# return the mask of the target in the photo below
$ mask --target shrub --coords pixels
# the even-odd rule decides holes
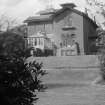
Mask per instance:
[[[34,104],[32,103],[38,99],[36,96],[36,90],[41,91],[39,90],[44,89],[43,85],[41,81],[41,77],[46,74],[46,71],[42,70],[42,64],[40,64],[34,61],[34,62],[27,63],[25,62],[27,58],[24,45],[24,41],[21,36],[18,35],[13,33],[4,33],[0,35],[0,71],[0,96],[3,97],[4,101],[2,100],[3,102],[7,102],[8,104],[9,105],[32,105]]]
[[[98,52],[100,63],[100,73],[102,77],[103,78],[101,79],[105,81],[105,31],[103,29],[99,28],[100,29],[97,29],[98,38],[97,43],[98,48]]]

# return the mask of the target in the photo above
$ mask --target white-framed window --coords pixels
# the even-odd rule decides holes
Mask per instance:
[[[42,38],[39,38],[39,45],[41,45],[41,40],[40,39]]]
[[[28,38],[28,43],[30,46],[34,46],[34,38]]]
[[[32,38],[29,38],[29,45],[32,46],[33,45],[32,40]]]
[[[34,41],[34,45],[37,46],[37,39],[35,37]]]
[[[39,45],[39,38],[37,38],[37,45]]]
[[[72,17],[70,16],[68,16],[68,26],[72,26]]]
[[[44,44],[43,41],[45,39],[41,38],[41,43],[39,44],[43,45]]]

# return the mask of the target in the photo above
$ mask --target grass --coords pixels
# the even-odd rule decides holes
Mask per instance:
[[[45,92],[40,92],[38,95],[39,99],[37,103],[34,104],[37,105],[104,105],[105,103],[105,86],[99,86],[91,84],[98,75],[98,71],[94,70],[50,70],[48,75],[44,78],[43,79],[46,84],[47,84],[48,88]]]
[[[31,58],[27,60],[31,61],[30,60],[42,61],[44,65],[44,69],[47,69],[48,74],[43,78],[43,82],[47,85],[48,89],[47,88],[45,92],[39,92],[38,95],[39,99],[37,103],[34,104],[37,105],[104,105],[105,103],[105,86],[97,85],[93,85],[93,81],[98,77],[99,73],[99,68],[97,68],[99,63],[97,57],[95,56],[76,56],[74,57],[54,57],[36,58]],[[50,71],[49,69],[50,67]]]

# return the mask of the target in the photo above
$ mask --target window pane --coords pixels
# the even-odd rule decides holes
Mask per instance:
[[[43,45],[43,38],[41,38],[41,45]]]
[[[29,45],[32,46],[33,46],[33,42],[32,38],[29,38]]]
[[[40,38],[38,38],[39,46],[40,44]]]
[[[37,38],[37,45],[39,45],[39,38]]]
[[[37,39],[35,37],[34,42],[35,47],[37,44]]]

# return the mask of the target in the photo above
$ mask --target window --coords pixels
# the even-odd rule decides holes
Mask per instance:
[[[63,46],[67,47],[67,40],[66,38],[63,42]]]
[[[33,38],[29,38],[28,41],[30,46],[33,46]]]
[[[68,26],[72,26],[72,20],[71,16],[68,16]]]
[[[41,38],[39,38],[39,45],[41,45]]]
[[[53,27],[52,26],[53,24],[48,22],[48,23],[45,24],[45,32],[48,34],[52,33]]]
[[[34,42],[35,47],[37,44],[37,39],[35,37]]]
[[[75,34],[71,34],[71,38],[75,38],[77,36]]]
[[[70,15],[68,15],[65,19],[64,25],[67,26],[72,26],[72,16]]]
[[[41,43],[39,44],[43,45],[43,38],[41,38]]]
[[[32,46],[34,46],[34,41],[32,37],[31,40]]]
[[[39,38],[39,45],[43,45],[43,39],[41,38]]]
[[[72,26],[72,16],[70,15],[68,16],[67,17],[67,26]]]

